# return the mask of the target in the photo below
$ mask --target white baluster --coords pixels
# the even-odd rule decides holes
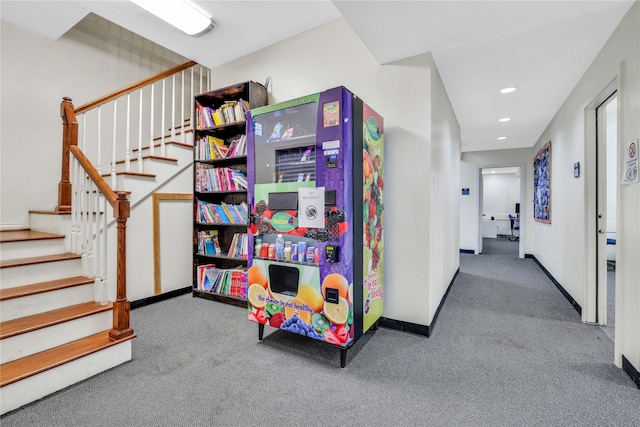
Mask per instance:
[[[79,195],[79,182],[78,177],[80,173],[79,168],[79,163],[75,157],[76,156],[71,156],[71,176],[72,190],[71,225],[71,245],[70,252],[75,254],[79,253],[78,235],[79,235],[78,225],[79,221],[78,217],[80,200]]]
[[[88,232],[87,228],[88,224],[87,184],[89,178],[83,170],[82,176],[81,193],[81,230],[80,228],[81,236],[81,257],[82,275],[88,277],[89,274],[88,269]]]
[[[166,96],[165,98],[166,88],[166,79],[163,79],[162,84],[161,112],[161,143],[160,141],[161,156],[165,157],[165,104]]]
[[[176,141],[175,132],[176,125],[175,122],[176,97],[175,93],[175,89],[176,83],[175,74],[173,74],[172,79],[172,88],[171,111],[171,142]]]
[[[117,100],[118,99],[114,100],[113,119],[113,133],[112,150],[111,173],[111,185],[112,189],[116,189],[117,185],[116,164],[116,152],[117,130]]]
[[[154,117],[155,113],[154,98],[154,84],[151,84],[150,105],[149,112],[150,110],[150,136],[149,138],[150,142],[149,151],[149,155],[154,156]]]
[[[138,129],[138,153],[137,157],[138,167],[138,172],[141,173],[143,172],[142,146],[142,107],[143,97],[142,88],[139,91],[139,106]]]
[[[131,169],[130,166],[130,111],[130,94],[127,94],[126,101],[127,101],[126,118],[126,125],[125,148],[125,171],[129,173]]]
[[[93,253],[94,256],[93,261],[93,267],[94,277],[100,277],[100,255],[101,225],[100,198],[102,197],[102,193],[98,189],[96,185],[95,192],[93,198],[94,204],[93,202],[94,211],[95,211],[93,219],[94,224]]]
[[[184,69],[181,73],[181,88],[180,86],[181,92],[180,100],[181,108],[180,120],[181,126],[181,133],[182,137],[181,139],[183,144],[186,144],[185,119],[184,102],[185,104],[185,87],[184,76],[185,72]]]
[[[190,108],[190,120],[189,125],[190,123],[190,129],[195,129],[194,118],[194,70],[195,66],[191,67],[190,90]],[[195,142],[192,137],[192,144],[195,145]]]
[[[95,277],[94,274],[94,252],[93,254],[94,246],[94,223],[92,215],[94,204],[93,200],[94,198],[94,184],[92,180],[89,180],[87,199],[87,226],[86,230],[87,248],[87,277],[91,278]]]
[[[102,223],[102,231],[104,235],[101,241],[101,245],[102,247],[101,252],[100,269],[101,285],[102,289],[101,296],[100,300],[102,305],[106,305],[107,303],[108,280],[107,279],[107,240],[107,217],[106,213],[108,207],[106,197],[103,196],[102,199],[103,208]]]
[[[99,175],[102,175],[102,166],[101,162],[102,146],[102,141],[101,118],[101,106],[98,106],[97,111],[97,133],[98,131],[97,138],[97,171]]]

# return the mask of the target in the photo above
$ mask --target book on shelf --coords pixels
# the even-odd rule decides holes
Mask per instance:
[[[231,269],[225,269],[217,268],[214,263],[198,266],[198,290],[202,291],[234,296],[244,298],[246,298],[247,289],[247,271],[241,266]]]
[[[227,204],[223,202],[219,204],[198,200],[195,221],[202,223],[236,225],[246,225],[248,221],[248,206],[245,201],[237,205],[231,204]]]
[[[246,189],[236,182],[246,182],[246,177],[245,173],[239,170],[225,167],[223,168],[216,168],[209,164],[196,163],[195,168],[195,191],[200,192],[223,191],[236,191]]]
[[[227,256],[233,258],[237,258],[248,259],[248,238],[246,233],[235,233],[229,246],[229,250]]]
[[[237,101],[228,101],[217,108],[199,105],[196,110],[196,121],[198,130],[219,126],[231,123],[242,122],[246,121],[246,114],[249,109],[249,105],[247,101],[240,99]]]
[[[196,140],[196,160],[209,160],[245,156],[247,147],[246,142],[246,135],[243,134],[229,139],[228,142],[220,138],[210,135],[204,136]]]
[[[218,235],[218,230],[202,230],[204,231],[199,231],[197,237],[198,237],[197,242],[198,253],[209,255],[218,255],[222,254],[219,242]]]

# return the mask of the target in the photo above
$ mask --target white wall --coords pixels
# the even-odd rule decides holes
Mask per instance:
[[[344,20],[340,19],[212,70],[212,86],[217,87],[245,80],[263,81],[271,75],[272,83],[270,102],[279,102],[343,85],[348,88],[384,117],[385,127],[385,317],[425,325],[430,323],[430,306],[439,302],[429,300],[429,270],[433,265],[429,258],[430,232],[434,226],[431,219],[431,127],[432,107],[430,101],[432,94],[431,79],[434,62],[429,55],[422,55],[385,65],[379,64]],[[436,182],[442,181],[445,192],[449,181],[457,183],[457,169],[452,163],[450,169],[436,172]],[[451,132],[453,136],[437,136],[443,146],[442,157],[450,159],[450,150],[444,146],[455,139],[455,130],[445,129],[444,119],[434,118],[442,127],[442,132]],[[445,277],[458,260],[457,252],[454,259],[447,259],[442,275],[444,282],[449,283],[451,276]],[[454,221],[450,233],[455,241],[458,225]],[[442,96],[437,95],[434,103],[445,105]],[[452,200],[443,196],[448,203]]]
[[[542,135],[536,143],[535,151],[548,141],[552,141],[552,224],[531,223],[532,232],[537,238],[527,240],[527,250],[538,258],[547,269],[582,306],[585,302],[587,260],[593,248],[587,248],[587,200],[595,200],[595,186],[588,184],[593,171],[585,161],[590,155],[586,149],[595,150],[585,142],[585,109],[614,79],[618,78],[619,90],[618,152],[623,154],[622,145],[640,137],[640,4],[636,2],[626,15]],[[616,273],[616,363],[620,364],[622,353],[636,369],[640,370],[640,283],[638,279],[638,266],[640,262],[640,224],[638,220],[640,209],[640,184],[618,187],[618,241],[616,247],[618,254]],[[582,176],[578,179],[572,178],[572,164],[577,161],[584,165]],[[617,164],[620,171],[621,157]]]
[[[487,217],[493,216],[497,219],[501,219],[508,218],[508,214],[515,215],[515,203],[518,203],[520,199],[520,183],[519,174],[513,173],[499,173],[495,174],[483,174],[483,214]]]
[[[459,266],[459,260],[460,186],[460,128],[440,76],[431,55],[429,55],[431,71],[431,180],[430,257],[429,315],[428,322],[430,324],[445,293]]]
[[[103,19],[91,15],[57,40],[51,40],[1,20],[1,58],[0,62],[2,123],[0,137],[1,150],[0,184],[2,199],[0,206],[0,224],[3,229],[28,227],[28,209],[51,210],[57,206],[57,185],[60,180],[62,143],[62,128],[60,116],[60,104],[64,96],[72,97],[75,107],[186,61],[177,54],[153,44]]]

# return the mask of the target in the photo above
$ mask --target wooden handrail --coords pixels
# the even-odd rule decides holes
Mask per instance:
[[[129,86],[97,99],[81,106],[75,109],[75,113],[79,114],[127,94],[143,87],[161,80],[174,74],[198,64],[196,63],[198,62],[190,61],[189,62],[179,65],[156,75],[133,84]]]

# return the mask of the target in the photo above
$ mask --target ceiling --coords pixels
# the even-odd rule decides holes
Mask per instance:
[[[209,67],[218,66],[334,20],[344,18],[379,62],[385,64],[427,52],[432,53],[461,128],[462,151],[532,147],[634,1],[620,0],[585,1],[581,0],[554,1],[550,0],[396,1],[358,0],[219,1],[193,0],[196,5],[212,16],[217,26],[213,31],[196,38],[181,33],[128,1],[11,1],[1,0],[0,18],[56,40],[88,14],[92,12],[177,53]],[[499,89],[514,85],[519,89],[510,94],[500,94]],[[512,118],[507,122],[498,122],[503,117]]]

